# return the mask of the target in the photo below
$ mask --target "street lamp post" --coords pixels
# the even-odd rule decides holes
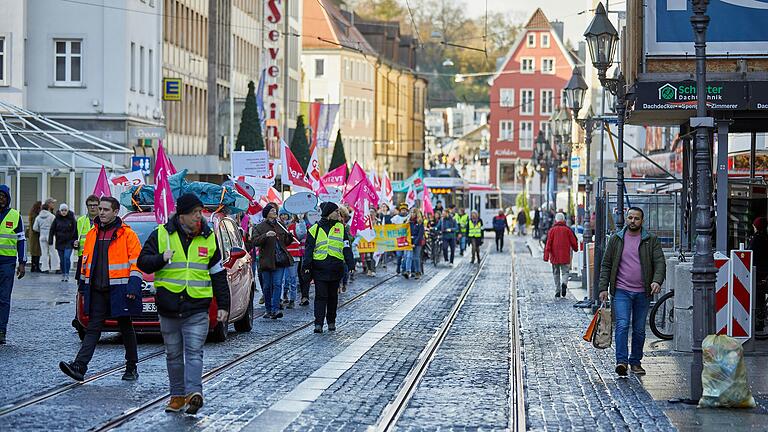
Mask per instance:
[[[622,229],[624,224],[624,126],[626,110],[626,82],[623,73],[619,72],[617,77],[607,79],[607,71],[612,65],[619,39],[618,33],[608,17],[603,4],[599,2],[594,16],[588,28],[584,34],[586,38],[594,67],[598,70],[598,77],[603,87],[616,97],[616,111],[618,119],[618,154],[616,166],[617,170],[617,207],[619,211],[617,226],[618,230]]]
[[[697,116],[691,119],[691,126],[696,128],[694,156],[698,191],[696,202],[696,241],[692,272],[693,296],[693,361],[691,365],[691,379],[690,384],[691,398],[698,401],[702,394],[702,339],[714,330],[714,300],[713,296],[716,274],[713,257],[712,240],[712,210],[713,206],[712,187],[712,171],[710,151],[709,131],[714,125],[714,119],[707,117],[706,70],[706,32],[710,19],[706,14],[709,0],[693,0],[693,14],[690,19],[695,37],[697,100]]]

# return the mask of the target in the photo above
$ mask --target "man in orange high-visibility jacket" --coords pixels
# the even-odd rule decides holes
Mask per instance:
[[[130,315],[139,315],[142,309],[141,298],[141,287],[142,275],[136,264],[141,250],[141,245],[135,232],[117,216],[120,204],[114,197],[101,197],[99,204],[99,216],[94,222],[94,227],[87,233],[82,258],[82,292],[89,317],[86,333],[76,358],[72,363],[60,362],[59,366],[64,373],[78,381],[82,381],[100,336],[104,321],[108,316],[117,318],[126,352],[126,369],[122,379],[132,381],[138,379],[138,374],[136,364],[138,360],[136,338]]]

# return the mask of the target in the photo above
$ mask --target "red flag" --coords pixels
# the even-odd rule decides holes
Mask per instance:
[[[154,211],[157,224],[163,224],[167,222],[170,214],[175,211],[175,203],[168,179],[171,174],[171,169],[174,169],[170,163],[161,144],[159,144],[157,159],[155,166],[155,180],[154,203]]]
[[[326,186],[342,187],[345,185],[347,178],[347,169],[346,165],[342,165],[330,171],[324,176],[323,175],[322,180]]]
[[[317,152],[318,154],[317,146],[312,152],[310,160],[307,169],[306,178],[305,180],[311,185],[314,192],[318,192],[320,187],[321,179],[318,157]]]
[[[388,174],[387,170],[385,170],[383,175],[382,184],[382,196],[384,200],[388,203],[392,204],[394,196],[393,195],[393,190],[391,181]]]
[[[246,214],[250,215],[254,214],[258,214],[263,208],[259,203],[241,184],[238,180],[233,182],[236,191],[249,200],[249,206],[246,212]]]
[[[305,174],[300,164],[295,157],[284,140],[281,140],[282,148],[282,183],[305,188],[311,190],[312,186],[305,179]]]
[[[94,189],[93,194],[98,197],[111,197],[110,183],[107,177],[106,171],[104,166],[102,166]]]
[[[312,102],[310,106],[310,112],[309,123],[311,130],[311,137],[310,152],[313,152],[316,146],[318,128],[321,106],[322,108],[322,103],[318,102]]]
[[[413,207],[415,205],[417,197],[416,189],[415,189],[413,184],[411,184],[408,191],[406,195],[406,203],[409,209]]]

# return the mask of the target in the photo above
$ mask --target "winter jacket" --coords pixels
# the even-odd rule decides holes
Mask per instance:
[[[647,295],[651,297],[651,284],[655,282],[661,285],[665,281],[666,271],[666,262],[660,241],[655,235],[642,228],[639,254],[643,275],[643,280]],[[620,264],[624,246],[624,236],[628,227],[625,228],[611,236],[606,247],[601,265],[599,283],[599,292],[610,290],[610,294],[615,295],[618,270]]]
[[[260,271],[272,271],[276,270],[276,248],[279,246],[291,261],[289,265],[293,265],[293,261],[286,248],[293,240],[292,236],[280,227],[277,221],[269,222],[266,218],[254,228],[252,238],[252,244],[259,248],[259,257],[258,266]],[[273,237],[267,236],[268,231],[274,231],[277,235]]]
[[[757,277],[759,282],[766,278],[768,275],[768,234],[762,232],[757,234],[751,239],[747,248],[748,249],[753,251],[753,264],[756,268]]]
[[[573,232],[566,226],[565,222],[556,222],[554,226],[550,229],[548,234],[544,252],[544,260],[548,261],[552,264],[570,264],[572,256],[571,251],[578,251],[578,242]]]
[[[518,213],[517,218],[517,222],[519,225],[523,225],[527,223],[527,216],[525,211],[522,210]]]
[[[420,223],[413,219],[412,219],[410,223],[411,237],[412,241],[412,245],[416,246],[420,246],[424,243],[425,239],[425,229],[423,223]]]
[[[188,296],[186,291],[176,294],[162,287],[156,287],[156,303],[159,315],[174,318],[185,318],[200,312],[207,312],[211,302],[211,298],[193,298]],[[209,261],[208,266],[209,272],[213,269],[220,270],[212,272],[211,276],[213,295],[216,301],[217,309],[230,311],[230,292],[227,277],[227,273],[222,266],[222,255],[217,242],[217,249]],[[149,274],[155,273],[167,264],[163,257],[163,251],[159,251],[158,240],[158,231],[154,230],[149,236],[144,245],[138,258],[137,265],[142,272]],[[169,222],[164,225],[170,235],[179,230],[179,238],[186,255],[193,238],[187,235],[179,225],[178,216],[174,215]],[[203,223],[200,235],[204,237],[215,234],[207,223]]]
[[[50,211],[43,209],[34,221],[32,229],[40,234],[39,238],[47,240],[49,237],[51,227],[55,219],[55,217]]]
[[[502,216],[498,215],[493,218],[492,222],[492,226],[495,232],[496,231],[508,231],[509,227],[507,221],[506,216]]]
[[[57,250],[72,249],[74,241],[78,239],[77,227],[77,223],[73,213],[68,211],[67,216],[62,216],[60,212],[57,212],[54,220],[50,228],[48,239],[48,244],[54,244],[54,236],[55,238],[55,247]]]
[[[32,229],[36,216],[32,217],[30,214],[27,227],[27,237],[29,244],[29,252],[30,256],[34,257],[38,257],[42,255],[41,248],[39,241],[40,237],[38,232],[37,232]]]
[[[316,262],[313,258],[315,247],[315,238],[310,234],[307,235],[304,255],[302,262],[302,272],[310,271],[312,279],[326,281],[339,281],[344,277],[345,271],[345,263],[348,269],[355,269],[355,263],[354,256],[351,247],[351,241],[345,228],[344,250],[343,248],[344,261],[341,261],[329,255],[324,259]],[[338,222],[323,218],[317,224],[319,229],[321,229],[327,233]]]
[[[439,224],[438,222],[437,228],[441,233],[443,240],[447,240],[454,239],[458,233],[459,229],[458,224],[455,219],[449,217],[447,218],[441,218]]]
[[[302,222],[298,223],[293,223],[288,226],[288,231],[296,238],[286,247],[291,256],[295,258],[302,258],[304,251],[304,245],[307,233],[306,225]]]

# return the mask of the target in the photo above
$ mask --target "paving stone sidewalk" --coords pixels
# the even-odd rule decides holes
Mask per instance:
[[[620,380],[614,373],[615,353],[613,349],[597,350],[583,340],[582,336],[590,317],[581,310],[573,308],[573,302],[554,298],[554,284],[549,264],[533,257],[523,240],[514,242],[514,274],[517,293],[525,383],[526,423],[529,430],[597,430],[666,431],[675,429],[665,414],[635,376]]]

